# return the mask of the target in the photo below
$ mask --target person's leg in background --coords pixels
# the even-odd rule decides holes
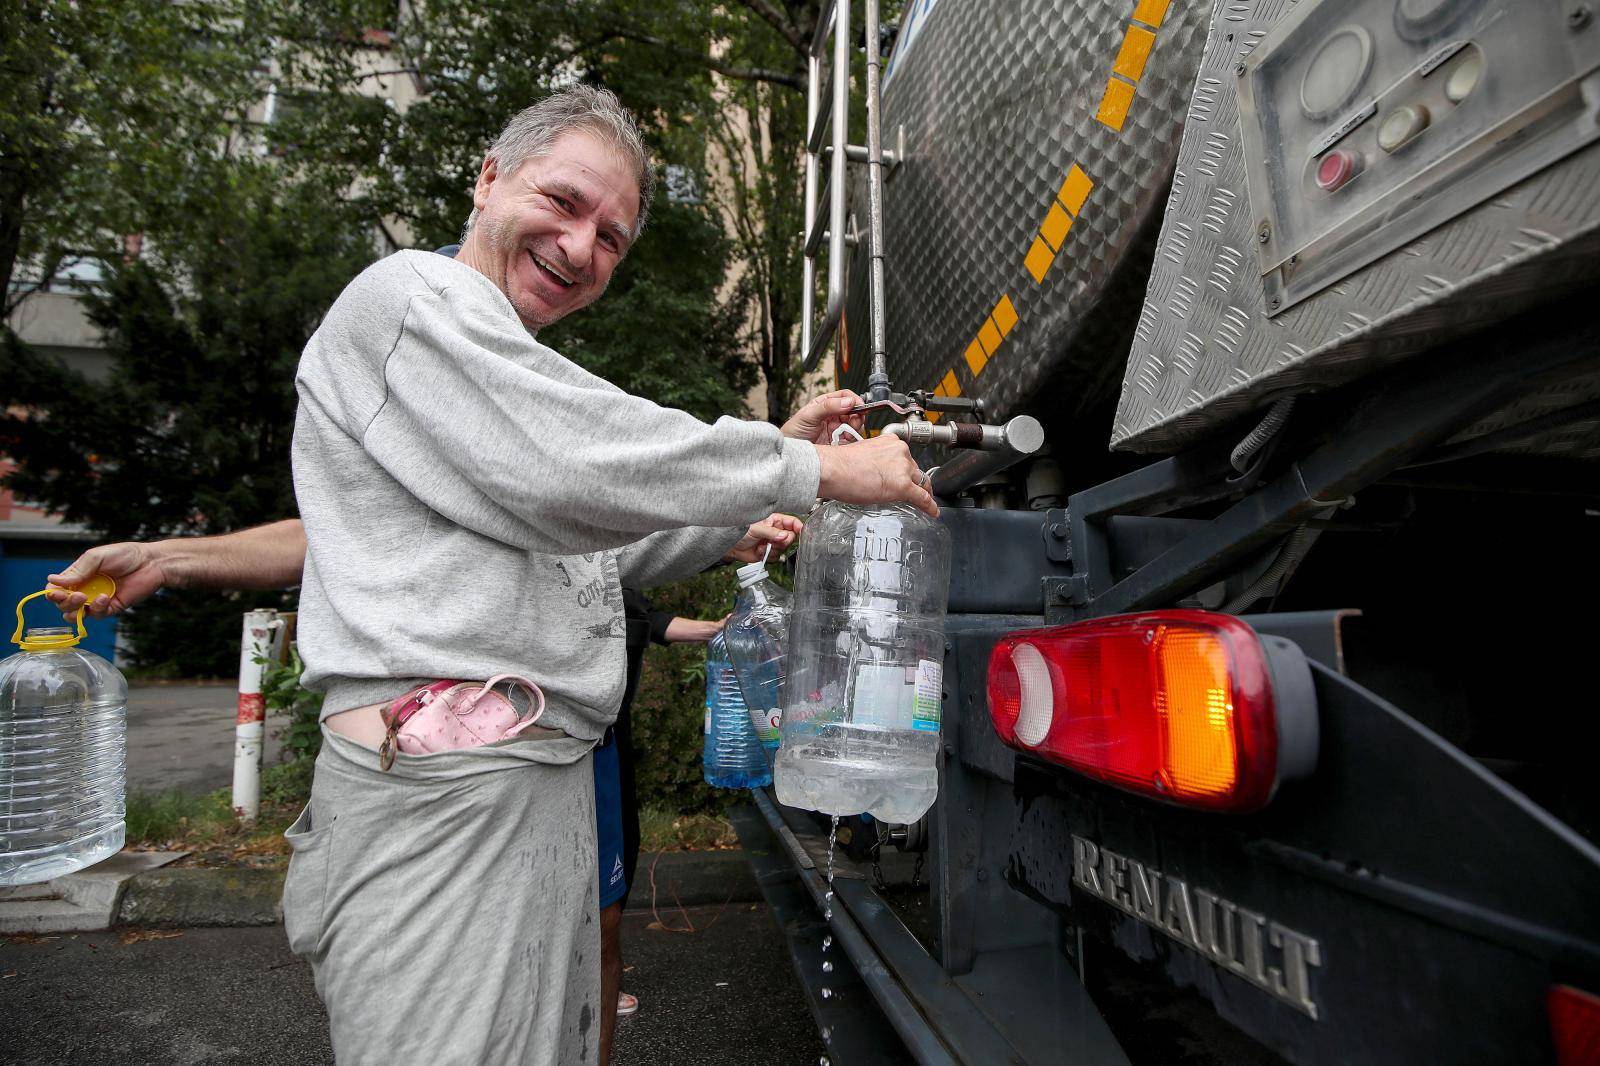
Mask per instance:
[[[635,881],[635,875],[641,848],[640,816],[636,776],[636,756],[631,733],[631,700],[633,687],[630,679],[630,686],[615,725],[616,746],[619,770],[623,849],[622,853],[626,887],[622,902],[626,905]],[[636,680],[637,671],[629,676]]]
[[[619,770],[622,853],[624,876],[623,897],[613,922],[620,926],[621,912],[634,885],[641,840],[636,774],[636,758],[631,729],[631,709],[640,679],[644,656],[650,642],[649,602],[632,590],[624,590],[624,596],[627,625],[627,670],[625,691],[613,730]],[[632,1015],[640,1008],[637,998],[619,990],[617,1010],[620,1016]],[[621,965],[620,940],[613,951],[620,977]]]
[[[620,947],[620,924],[627,884],[624,872],[622,818],[618,763],[618,745],[614,732],[608,731],[608,735],[594,753],[595,805],[598,854],[601,951],[601,993],[600,1066],[609,1066],[616,1020],[622,967]]]
[[[614,945],[610,954],[602,954],[602,966],[608,966],[614,958],[619,981],[617,986],[616,1009],[619,1016],[628,1016],[638,1011],[639,1003],[636,997],[621,990],[620,981],[622,965],[620,946],[620,925],[622,912],[626,905],[633,886],[641,839],[635,771],[635,757],[632,745],[630,705],[637,672],[630,670],[630,685],[615,726],[615,746],[619,768],[621,828],[624,881],[622,898],[614,905],[614,912],[602,911],[602,933],[606,928],[607,921],[618,928],[618,934],[606,942]]]

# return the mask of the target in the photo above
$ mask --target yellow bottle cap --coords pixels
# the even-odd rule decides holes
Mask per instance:
[[[46,635],[24,640],[24,607],[29,601],[45,595],[48,591],[61,586],[53,586],[22,598],[16,607],[17,626],[11,641],[26,651],[34,651],[76,646],[87,634],[83,622],[84,608],[80,608],[75,615],[76,633]],[[87,597],[85,607],[102,595],[111,596],[115,594],[117,583],[108,575],[98,572],[73,590],[82,593]]]

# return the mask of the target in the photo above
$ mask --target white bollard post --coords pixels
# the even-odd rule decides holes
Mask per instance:
[[[265,706],[262,691],[263,664],[256,660],[268,658],[273,647],[275,633],[282,625],[273,610],[255,610],[244,614],[240,659],[232,804],[236,817],[248,824],[259,816],[260,800],[260,778],[264,745]]]

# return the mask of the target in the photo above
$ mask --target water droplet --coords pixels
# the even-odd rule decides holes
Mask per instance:
[[[823,939],[822,946],[824,951],[830,948],[833,942],[833,939],[831,935],[825,935]]]
[[[833,993],[831,989],[827,987],[822,987],[820,990],[821,997],[824,999],[828,999],[832,997]]]
[[[824,916],[825,920],[831,920],[832,916],[832,912],[831,907],[824,909]]]
[[[825,1055],[820,1057],[820,1066],[831,1066],[829,1058]]]
[[[831,1027],[823,1027],[821,1031],[821,1035],[824,1040],[827,1041],[831,1039]],[[824,1055],[823,1062],[825,1063],[828,1061]]]
[[[829,961],[823,961],[821,968],[824,973],[831,973],[833,970],[833,964]]]
[[[830,901],[834,896],[834,892],[830,890],[831,891],[826,892],[824,897],[825,901]]]

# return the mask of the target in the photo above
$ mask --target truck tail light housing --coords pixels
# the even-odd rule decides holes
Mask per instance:
[[[1576,1066],[1600,1062],[1600,998],[1582,990],[1566,985],[1553,985],[1547,993],[1547,1010],[1558,1066]]]
[[[1298,647],[1282,638],[1263,638],[1237,617],[1194,610],[1171,610],[1113,617],[1007,634],[993,647],[988,668],[989,711],[999,736],[1010,746],[1123,789],[1179,805],[1229,812],[1255,811],[1270,801],[1281,781],[1309,773],[1316,761],[1317,733],[1315,698],[1308,667]]]

